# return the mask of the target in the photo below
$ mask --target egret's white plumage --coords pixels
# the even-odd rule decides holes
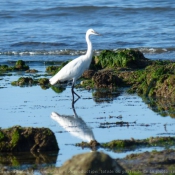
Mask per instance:
[[[66,65],[55,75],[49,80],[51,85],[53,85],[57,83],[58,82],[62,82],[66,81],[73,80],[72,83],[72,90],[73,102],[74,100],[74,94],[76,94],[79,98],[80,96],[74,92],[74,85],[76,81],[84,72],[86,70],[89,68],[92,59],[93,53],[93,51],[92,44],[89,37],[91,36],[89,35],[100,35],[92,29],[88,29],[86,33],[87,51],[85,55],[80,56],[77,58],[73,60]]]

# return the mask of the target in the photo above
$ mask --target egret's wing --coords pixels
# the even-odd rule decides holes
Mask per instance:
[[[55,75],[50,79],[50,82],[52,85],[59,81],[65,81],[70,80],[74,78],[76,79],[80,77],[83,72],[84,65],[83,62],[83,56],[81,56],[73,60],[66,65]]]

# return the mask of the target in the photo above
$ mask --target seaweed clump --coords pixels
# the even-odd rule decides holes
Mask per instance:
[[[175,137],[150,137],[150,138],[139,140],[132,139],[120,140],[114,140],[110,142],[104,143],[101,144],[102,147],[114,150],[128,150],[135,149],[139,147],[153,147],[157,146],[164,147],[169,147],[174,145],[175,143]]]
[[[144,57],[144,55],[140,51],[132,49],[126,49],[122,50],[118,50],[116,51],[104,50],[102,51],[99,56],[95,56],[94,61],[91,63],[95,64],[95,67],[102,68],[102,69],[107,67],[114,68],[118,67],[129,68],[143,68],[150,64],[150,60]]]
[[[64,61],[66,62],[62,62],[60,66],[52,66],[54,65],[49,66],[46,68],[46,72],[52,74],[53,75],[60,71],[66,64],[70,62],[71,61]]]
[[[130,92],[136,92],[140,95],[151,97],[160,97],[169,98],[174,97],[175,93],[175,86],[174,88],[175,80],[175,63],[168,62],[170,63],[164,62],[155,62],[155,63],[151,65],[146,67],[144,70],[135,72],[135,76],[137,73],[137,79],[135,79],[135,83],[132,86],[130,90]]]
[[[25,71],[29,69],[29,66],[24,63],[26,62],[22,60],[18,60],[15,64],[14,66],[2,65],[0,65],[0,72],[15,71]]]
[[[19,86],[23,87],[24,86],[31,86],[39,84],[41,87],[45,88],[50,86],[49,81],[49,79],[45,78],[34,79],[30,77],[21,77],[16,81],[11,82],[11,85],[15,86]]]

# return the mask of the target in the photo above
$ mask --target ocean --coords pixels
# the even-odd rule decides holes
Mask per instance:
[[[21,59],[28,61],[63,61],[74,58],[86,52],[86,47],[85,34],[88,28],[92,28],[103,35],[100,37],[92,36],[91,38],[93,45],[94,53],[97,54],[102,50],[107,49],[114,50],[124,48],[135,48],[141,50],[149,59],[175,59],[175,22],[174,18],[175,14],[175,0],[169,0],[165,1],[161,0],[154,0],[150,1],[146,0],[124,0],[113,1],[97,0],[86,0],[82,1],[78,0],[74,1],[75,0],[52,0],[48,1],[44,0],[7,0],[1,0],[0,5],[0,64],[4,64],[10,61],[15,61]]]

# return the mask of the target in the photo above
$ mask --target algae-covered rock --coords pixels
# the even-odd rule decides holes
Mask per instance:
[[[49,79],[45,78],[34,79],[30,77],[21,77],[16,81],[11,82],[11,85],[16,86],[30,86],[39,84],[41,87],[48,87],[50,86],[49,81]]]
[[[146,67],[146,69],[142,70],[137,78],[131,89],[131,92],[136,92],[140,95],[154,97],[166,97],[164,98],[173,97],[171,96],[175,97],[175,85],[174,87],[175,79],[175,74],[174,76],[175,70],[175,63],[166,63],[166,64],[162,62],[162,64],[154,64]]]
[[[126,49],[124,50],[111,51],[109,50],[103,50],[100,54],[100,55],[95,57],[94,62],[96,66],[100,68],[113,67],[121,67],[138,68],[143,68],[149,64],[150,64],[150,60],[146,59],[142,53],[140,51],[132,49]]]
[[[11,85],[16,86],[26,86],[31,85],[29,86],[34,85],[37,83],[34,79],[33,81],[33,78],[29,77],[21,77],[16,81],[11,82]]]
[[[127,173],[134,174],[140,175],[145,174],[157,174],[161,175],[166,174],[171,174],[173,175],[175,171],[175,150],[169,149],[168,150],[158,151],[154,150],[151,152],[145,151],[147,152],[136,154],[131,154],[125,157],[125,158],[115,160],[126,170]]]
[[[41,78],[37,80],[40,86],[41,85],[46,85],[44,86],[49,85],[49,79],[45,78]]]
[[[114,160],[108,155],[104,153],[100,152],[91,152],[89,153],[80,154],[75,156],[74,156],[69,160],[64,163],[58,170],[59,173],[60,171],[62,175],[68,175],[66,174],[75,175],[80,175],[94,174],[98,175],[105,174],[112,174],[110,175],[119,174],[125,174],[125,172],[123,168]]]
[[[46,72],[53,74],[55,74],[61,70],[66,64],[70,62],[71,61],[64,61],[66,62],[62,62],[60,66],[55,66],[51,65],[53,66],[49,66],[46,68]]]
[[[7,65],[0,65],[0,71],[3,72],[10,71],[12,69]]]
[[[22,60],[18,60],[15,65],[15,67],[14,65],[15,70],[28,70],[29,68],[29,66],[24,63],[26,62]]]
[[[35,69],[29,69],[24,72],[29,73],[37,73],[39,71]]]
[[[63,92],[66,88],[62,86],[51,86],[51,88],[54,92],[59,93]]]
[[[92,78],[94,82],[95,87],[100,88],[106,88],[109,87],[107,88],[111,87],[110,88],[114,87],[119,86],[121,82],[122,82],[120,78],[116,77],[118,76],[116,75],[111,71],[109,70],[102,70],[104,71],[100,71],[96,72]]]
[[[95,73],[95,71],[93,70],[87,70],[83,73],[82,77],[86,79],[88,79],[92,78]]]
[[[149,137],[151,138],[143,139],[133,139],[119,140],[115,140],[105,143],[101,143],[101,145],[104,149],[105,148],[111,149],[116,151],[119,150],[119,151],[124,150],[132,150],[141,147],[152,147],[156,146],[163,147],[169,147],[174,145],[175,143],[175,137]]]
[[[166,117],[167,116],[171,116],[169,117],[175,118],[175,98],[173,96],[170,98],[159,97],[155,98],[149,97],[144,97],[142,96],[143,101],[147,104],[148,104],[149,108],[153,110],[155,112],[156,112],[162,116]],[[166,124],[165,125],[166,127]]]
[[[36,128],[26,127],[26,128],[19,126],[15,126],[7,129],[1,129],[0,132],[0,152],[13,152],[32,151],[56,151],[59,149],[58,146],[54,133],[49,129],[47,128]]]
[[[15,64],[14,66],[2,65],[0,65],[0,72],[15,71],[25,71],[29,69],[29,66],[24,63],[26,62],[22,60],[18,60]]]

